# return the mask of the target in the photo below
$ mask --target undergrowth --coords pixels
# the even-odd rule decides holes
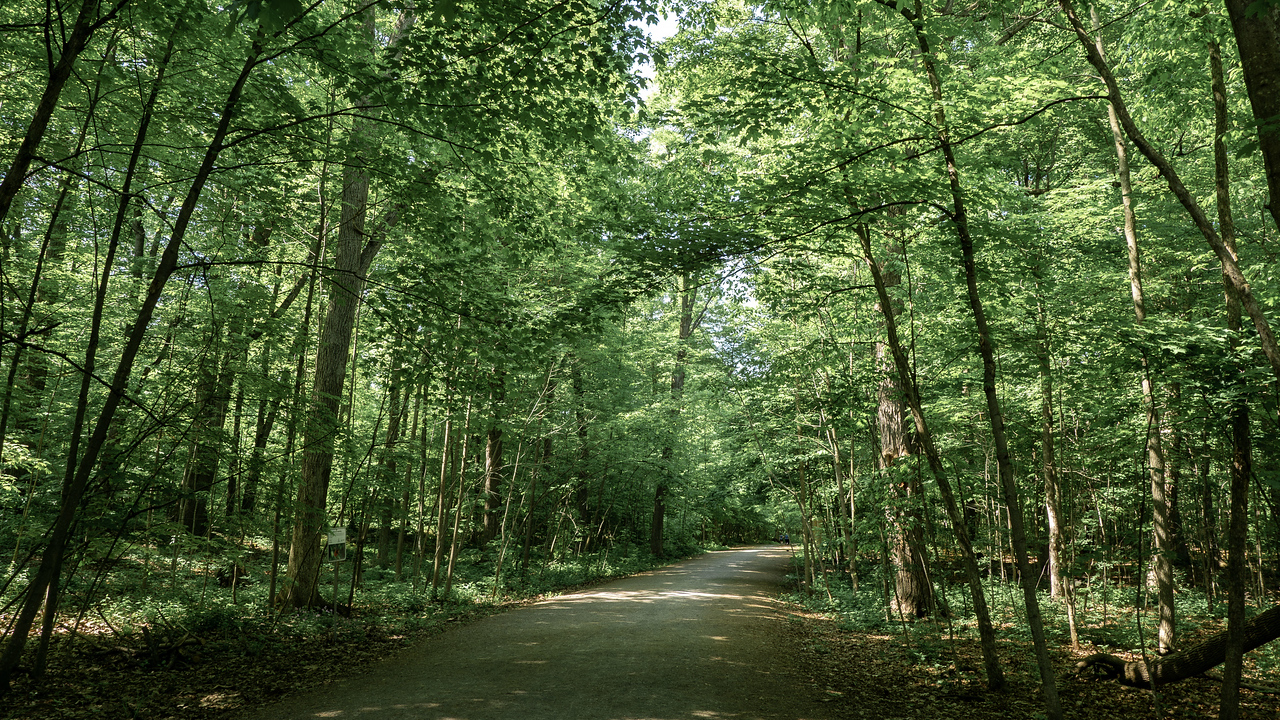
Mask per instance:
[[[939,606],[950,610],[924,622],[901,616],[892,609],[893,588],[885,582],[884,568],[877,567],[861,574],[856,590],[848,576],[833,576],[816,588],[805,588],[800,581],[804,574],[799,557],[788,579],[789,590],[784,599],[835,619],[843,631],[872,634],[900,634],[917,652],[926,654],[931,640],[979,637],[968,584],[944,584],[936,589]],[[1158,618],[1154,591],[1131,586],[1085,585],[1076,588],[1076,625],[1082,652],[1141,653],[1144,646],[1154,656]],[[1198,588],[1181,587],[1176,598],[1179,645],[1184,649],[1225,628],[1225,598],[1208,599]],[[1030,644],[1032,639],[1026,620],[1025,603],[1020,585],[990,577],[984,581],[985,595],[999,640]],[[1051,647],[1070,648],[1070,632],[1066,602],[1050,596],[1045,587],[1038,597],[1046,635]],[[1270,643],[1248,654],[1246,661],[1257,675],[1280,676],[1280,643]],[[1280,598],[1269,598],[1261,605],[1251,601],[1249,614],[1260,612]]]

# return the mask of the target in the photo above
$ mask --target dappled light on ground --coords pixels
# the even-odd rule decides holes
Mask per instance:
[[[785,630],[784,613],[771,597],[780,590],[788,555],[767,549],[714,553],[587,591],[557,597],[453,631],[419,647],[361,677],[335,682],[312,696],[301,696],[252,716],[256,720],[296,720],[319,717],[432,720],[690,720],[703,717],[733,720],[823,720],[830,717],[816,692],[795,682],[777,646]]]

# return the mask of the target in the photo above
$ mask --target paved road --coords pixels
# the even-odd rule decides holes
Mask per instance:
[[[788,553],[767,547],[709,553],[679,564],[493,616],[430,639],[361,676],[334,683],[260,710],[254,718],[277,720],[312,718],[358,718],[362,720],[707,720],[821,720],[827,717],[815,691],[787,673],[786,658],[776,657],[786,617],[770,598],[779,590]]]

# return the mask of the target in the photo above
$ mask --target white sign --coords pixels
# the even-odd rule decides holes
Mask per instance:
[[[328,535],[327,544],[330,545],[342,544],[346,543],[346,527],[341,528],[333,528],[328,531]]]

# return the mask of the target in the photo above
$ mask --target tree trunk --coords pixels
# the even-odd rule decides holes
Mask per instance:
[[[405,409],[402,402],[403,373],[397,361],[390,372],[390,412],[384,444],[380,476],[380,486],[389,490],[380,502],[381,508],[377,546],[377,563],[379,567],[387,567],[391,534],[392,515],[398,495],[390,490],[400,481],[396,454],[400,436],[400,428]]]
[[[574,396],[574,413],[575,427],[578,446],[575,459],[576,471],[576,480],[573,494],[579,523],[588,524],[588,530],[583,533],[577,548],[578,553],[587,552],[592,540],[590,528],[595,524],[590,515],[589,504],[590,495],[588,462],[590,457],[588,413],[586,403],[585,387],[581,359],[574,357],[570,363],[571,380]]]
[[[675,433],[675,423],[679,417],[686,373],[685,365],[688,353],[687,342],[698,323],[693,316],[693,310],[696,300],[696,288],[693,284],[690,273],[686,270],[678,277],[677,294],[680,305],[680,315],[678,331],[678,347],[670,386],[672,403],[671,415],[673,427],[669,430]],[[670,480],[673,475],[671,466],[674,460],[674,442],[668,442],[661,452],[664,463],[663,474],[659,479],[655,490],[650,532],[650,553],[660,558],[663,554],[664,526],[666,507],[666,501]]]
[[[1246,88],[1249,95],[1255,121],[1258,125],[1259,146],[1263,159],[1269,192],[1268,208],[1277,227],[1280,228],[1280,7],[1274,3],[1258,3],[1251,0],[1226,0],[1226,6],[1238,47]],[[1252,15],[1249,8],[1256,8]]]
[[[897,611],[909,616],[924,617],[930,614],[934,603],[932,585],[929,581],[923,531],[923,517],[919,506],[923,501],[923,491],[918,474],[907,468],[888,473],[895,502],[890,514],[890,547],[895,573]],[[914,454],[910,434],[906,426],[907,412],[903,398],[903,392],[895,375],[889,374],[882,377],[877,391],[878,403],[877,421],[880,441],[879,461],[881,469],[889,471],[898,466],[902,459]],[[877,353],[882,365],[886,355],[883,345]]]
[[[665,478],[659,480],[655,489],[650,530],[650,553],[656,557],[661,557],[663,553],[664,521],[665,517],[667,485]]]
[[[1244,368],[1237,365],[1234,380],[1235,387],[1229,412],[1230,416],[1232,456],[1230,478],[1230,510],[1228,536],[1227,587],[1228,599],[1227,625],[1223,660],[1225,664],[1220,703],[1220,719],[1233,720],[1239,717],[1239,691],[1245,642],[1246,561],[1245,557],[1248,528],[1248,492],[1252,467],[1249,396],[1249,384],[1244,375]],[[1226,90],[1220,47],[1214,42],[1210,49],[1211,80],[1215,111],[1215,189],[1220,233],[1230,253],[1236,255],[1233,217],[1231,210],[1228,159],[1223,137],[1228,130]],[[1243,328],[1240,298],[1229,281],[1224,268],[1223,279],[1230,353],[1238,358],[1240,334]],[[1277,202],[1277,196],[1273,194],[1272,203]]]
[[[1163,657],[1147,660],[1126,661],[1107,654],[1094,654],[1077,663],[1077,669],[1093,668],[1125,685],[1146,688],[1151,687],[1153,679],[1158,687],[1200,675],[1224,662],[1228,644],[1228,631],[1222,631],[1196,645]],[[1242,636],[1242,652],[1249,652],[1280,637],[1280,604],[1241,624]]]
[[[1041,382],[1041,439],[1048,541],[1048,562],[1051,596],[1063,599],[1066,609],[1072,649],[1078,648],[1079,644],[1074,593],[1064,571],[1062,555],[1066,537],[1062,507],[1063,487],[1056,460],[1055,445],[1053,395],[1054,391],[1048,331],[1048,315],[1041,282],[1041,268],[1037,265],[1033,270],[1036,280],[1037,314],[1037,330],[1036,353]]]
[[[282,402],[282,397],[278,395],[274,397],[263,397],[259,401],[253,444],[247,468],[240,510],[247,513],[256,510],[260,482],[266,463],[265,455],[268,442],[275,424]],[[263,378],[267,376],[266,371],[269,365],[269,349],[263,348]]]
[[[369,185],[365,154],[372,152],[372,120],[360,119],[353,124],[351,154],[346,161],[334,263],[328,278],[328,306],[317,347],[312,393],[304,425],[304,446],[295,516],[290,545],[286,602],[293,607],[310,607],[319,601],[318,587],[321,558],[320,536],[324,528],[329,483],[332,472],[335,441],[340,431],[339,414],[358,308],[371,264],[380,250],[384,232],[398,221],[398,209],[392,206],[372,229],[367,228]],[[412,20],[411,11],[404,10],[387,44],[394,47]],[[371,43],[376,41],[373,6],[365,10],[365,36]]]
[[[944,501],[944,506],[959,544],[978,624],[989,690],[997,690],[1004,687],[1005,681],[996,649],[995,635],[968,526],[964,519],[925,418],[917,384],[911,374],[907,357],[901,346],[893,314],[887,310],[890,301],[884,281],[871,249],[869,232],[865,225],[857,229],[861,242],[864,256],[872,276],[885,320],[886,340],[899,380],[903,387],[914,422],[917,434]]]
[[[446,418],[444,423],[441,464],[437,494],[437,501],[435,529],[435,544],[433,559],[431,597],[435,599],[440,579],[440,571],[444,556],[444,543],[448,502],[449,476],[449,461],[451,453],[452,429],[451,409],[446,402],[445,414]]]
[[[500,529],[499,511],[502,507],[501,486],[501,474],[503,463],[503,429],[499,424],[499,408],[505,400],[505,370],[496,370],[491,386],[491,397],[494,410],[492,424],[486,433],[483,486],[484,500],[484,512],[481,538],[483,543],[491,542],[496,538]]]
[[[1005,434],[1004,421],[996,391],[996,366],[993,342],[978,289],[973,244],[967,221],[963,192],[953,149],[950,140],[941,83],[925,31],[920,0],[916,0],[914,14],[905,8],[901,11],[912,25],[931,89],[939,144],[943,153],[953,204],[951,219],[960,243],[969,304],[977,329],[979,351],[983,364],[983,385],[1001,484],[1009,515],[1013,548],[1021,579],[1027,620],[1032,636],[1048,720],[1061,720],[1062,712],[1057,693],[1055,672],[1047,649],[1037,593],[1037,576],[1030,571],[1027,555],[1024,521],[1012,463]]]
[[[89,480],[108,437],[116,413],[128,387],[135,361],[167,282],[177,267],[179,251],[205,185],[222,150],[232,117],[248,77],[257,65],[263,47],[255,40],[222,108],[216,129],[173,225],[170,237],[134,322],[128,332],[104,403],[82,454],[78,453],[73,439],[80,435],[87,404],[86,398],[101,329],[101,316],[115,248],[118,244],[128,203],[122,200],[103,267],[104,271],[95,306],[77,411],[59,511],[38,567],[31,580],[0,660],[0,696],[8,691],[10,679],[19,661],[33,621],[50,588],[58,583],[66,544]],[[129,186],[144,142],[151,117],[149,112],[143,112],[121,193],[123,198],[129,197]],[[152,103],[161,84],[158,76],[148,103]]]
[[[210,496],[217,480],[222,458],[230,456],[225,443],[225,425],[235,377],[236,347],[242,324],[239,308],[232,308],[233,318],[215,321],[209,347],[198,366],[193,433],[192,459],[183,478],[182,496],[178,504],[178,518],[182,525],[196,537],[204,537],[208,529]],[[234,490],[229,488],[227,506],[231,507]]]
[[[837,487],[836,508],[835,515],[839,520],[842,553],[846,571],[852,578],[856,576],[856,559],[857,549],[853,533],[854,527],[854,519],[851,514],[853,508],[852,503],[845,503],[846,498],[853,492],[853,488],[846,488],[845,478],[837,432],[824,413],[819,418],[825,429],[826,438],[832,457],[832,468]]]
[[[464,418],[464,427],[457,444],[461,444],[461,451],[456,470],[458,488],[449,547],[449,556],[445,582],[444,595],[446,599],[450,597],[454,570],[459,546],[459,531],[464,510],[467,505],[466,494],[466,474],[469,455],[468,451],[471,439],[470,428],[472,398],[468,396]]]
[[[1041,269],[1038,265],[1032,270],[1036,280],[1037,316],[1035,349],[1040,378],[1041,410],[1041,454],[1045,495],[1048,543],[1048,570],[1051,597],[1064,598],[1067,592],[1062,564],[1063,528],[1061,508],[1061,486],[1055,459],[1053,392],[1053,383],[1049,342],[1047,311],[1041,283]]]
[[[1166,466],[1162,443],[1162,425],[1154,395],[1151,369],[1145,351],[1142,355],[1143,376],[1141,386],[1146,418],[1146,443],[1147,461],[1153,507],[1153,520],[1155,541],[1154,574],[1156,580],[1159,614],[1157,646],[1161,655],[1172,652],[1175,646],[1176,633],[1173,579],[1171,557],[1172,549],[1165,472]],[[1127,247],[1130,284],[1136,324],[1141,325],[1146,319],[1145,299],[1141,277],[1141,259],[1136,234],[1136,218],[1132,205],[1132,184],[1125,143],[1116,103],[1108,103],[1108,115],[1118,162],[1118,179],[1121,189],[1124,235]],[[1100,32],[1094,44],[1098,58],[1105,58]],[[1095,9],[1091,6],[1092,22],[1096,33],[1100,24]]]

